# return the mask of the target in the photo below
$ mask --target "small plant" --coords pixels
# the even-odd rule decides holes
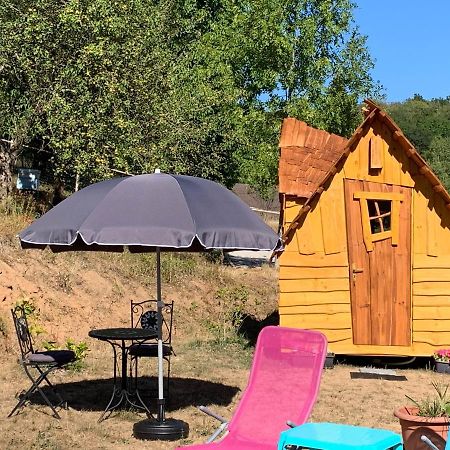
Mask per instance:
[[[86,357],[89,350],[88,346],[87,346],[86,342],[82,341],[77,344],[74,340],[70,339],[69,338],[66,342],[66,348],[74,352],[77,360],[81,360],[85,358]]]
[[[417,415],[423,417],[444,417],[450,415],[450,396],[448,392],[449,385],[444,385],[433,382],[431,383],[437,394],[433,397],[428,397],[422,401],[418,401],[407,395],[405,396],[414,403],[414,405],[418,407]]]
[[[72,283],[71,274],[67,273],[58,272],[55,278],[57,286],[61,290],[66,293],[71,293],[72,291]]]
[[[75,361],[67,365],[67,368],[73,371],[78,372],[82,370],[85,366],[84,360],[86,357],[89,350],[88,346],[84,341],[77,343],[72,339],[68,338],[66,342],[66,348],[74,352],[75,356]],[[57,342],[53,341],[47,341],[42,344],[44,349],[48,351],[61,349]]]
[[[29,325],[29,329],[32,336],[37,336],[46,332],[45,330],[39,322],[39,310],[36,306],[31,299],[23,298],[16,303],[16,305],[22,307],[23,309]]]
[[[216,319],[205,319],[204,323],[214,336],[216,341],[223,344],[231,342],[238,341],[239,337],[237,333],[245,316],[245,311],[248,304],[249,296],[249,292],[247,288],[241,285],[235,288],[230,288],[226,287],[218,289],[215,294],[215,297],[218,301],[219,311]]]
[[[450,349],[438,349],[433,355],[434,360],[438,362],[442,362],[449,363],[450,361]]]
[[[46,341],[42,343],[42,346],[45,350],[50,351],[59,349],[59,348],[58,344],[54,341]]]
[[[75,361],[68,366],[72,371],[78,372],[82,370],[85,366],[84,360],[86,357],[89,350],[88,345],[82,341],[78,343],[71,339],[66,340],[66,348],[74,352],[75,354]]]

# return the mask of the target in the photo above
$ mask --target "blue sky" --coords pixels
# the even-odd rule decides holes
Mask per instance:
[[[356,0],[357,7],[354,11],[355,22],[359,26],[360,32],[368,37],[367,42],[371,56],[375,60],[375,68],[372,74],[374,79],[383,84],[387,102],[401,101],[411,97],[416,93],[427,99],[450,96],[450,0],[384,0]]]

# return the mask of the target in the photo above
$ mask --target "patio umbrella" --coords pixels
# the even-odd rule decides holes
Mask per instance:
[[[126,247],[131,252],[155,252],[157,257],[158,345],[158,416],[155,431],[156,438],[159,423],[164,431],[167,427],[164,410],[161,316],[162,303],[160,264],[160,251],[205,251],[214,249],[233,250],[264,250],[277,251],[282,245],[279,236],[255,213],[233,193],[221,185],[206,179],[188,176],[156,173],[107,180],[93,184],[73,194],[35,221],[18,235],[23,248],[44,248],[48,246],[54,251],[123,251]]]

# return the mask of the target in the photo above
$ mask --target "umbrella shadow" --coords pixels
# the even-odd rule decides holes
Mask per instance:
[[[170,383],[170,399],[165,410],[173,411],[190,406],[211,405],[211,404],[225,406],[230,404],[235,396],[240,390],[237,386],[231,386],[204,380],[187,378],[171,377]],[[103,411],[111,396],[113,388],[113,378],[86,380],[56,384],[57,390],[71,409],[81,411]],[[141,396],[151,412],[156,412],[157,385],[158,385],[157,377],[140,377],[138,381],[139,391]],[[39,394],[35,392],[30,399],[31,404],[42,405],[47,405]],[[47,385],[41,388],[45,394],[52,398],[53,392]]]

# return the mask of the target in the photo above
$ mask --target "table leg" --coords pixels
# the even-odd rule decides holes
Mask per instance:
[[[104,419],[106,414],[113,411],[115,409],[122,403],[123,397],[121,394],[122,390],[117,388],[117,353],[116,348],[117,344],[110,341],[108,341],[112,347],[113,351],[113,391],[110,399],[105,409],[98,420],[100,422]],[[119,401],[112,407],[113,402],[116,397],[119,397]]]
[[[114,359],[114,374],[113,383],[114,383],[112,395],[105,409],[98,420],[100,422],[105,419],[105,415],[116,409],[122,404],[124,400],[134,407],[146,411],[147,415],[151,416],[150,412],[140,396],[136,387],[135,395],[140,405],[131,400],[133,395],[128,389],[127,363],[128,361],[128,350],[123,339],[120,345],[114,342],[108,341],[111,345],[113,349]],[[116,347],[120,347],[121,351],[121,378],[120,387],[118,386],[117,379],[117,352]],[[113,403],[116,398],[118,399],[113,405]]]

